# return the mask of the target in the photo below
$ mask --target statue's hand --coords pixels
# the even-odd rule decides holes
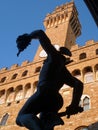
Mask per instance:
[[[65,111],[67,118],[70,118],[70,116],[76,114],[80,112],[83,112],[83,108],[79,106],[75,107],[74,107],[70,105],[71,106],[66,107],[66,113]]]
[[[21,53],[19,52],[21,52],[25,49],[26,49],[29,44],[30,46],[31,39],[29,35],[30,34],[25,34],[18,36],[18,38],[16,40],[17,46],[19,53],[18,51],[17,56]]]

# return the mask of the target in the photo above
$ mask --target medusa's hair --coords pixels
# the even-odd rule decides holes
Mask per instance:
[[[25,49],[26,49],[28,45],[30,45],[31,38],[30,37],[28,34],[22,34],[24,35],[20,35],[16,40],[18,51],[17,56],[19,56],[20,52],[21,52]]]

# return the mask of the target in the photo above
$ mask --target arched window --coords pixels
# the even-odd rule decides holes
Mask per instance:
[[[90,97],[87,95],[82,95],[80,103],[80,106],[83,107],[84,111],[91,109],[90,108]]]
[[[57,25],[57,21],[55,16],[54,19],[54,24]]]
[[[96,55],[98,55],[98,49],[96,49]]]
[[[0,82],[1,83],[5,82],[6,78],[7,77],[3,77]]]
[[[95,67],[95,75],[97,81],[98,79],[98,64],[96,64]]]
[[[81,73],[79,69],[77,69],[73,71],[72,74],[74,76],[79,79],[81,79]]]
[[[22,73],[22,77],[26,76],[28,72],[28,70],[26,70]]]
[[[35,81],[33,84],[33,93],[36,92],[37,88],[38,81]]]
[[[81,53],[79,56],[79,60],[85,59],[86,57],[86,53]]]
[[[49,19],[50,25],[51,27],[52,22],[52,18],[51,17]]]
[[[59,14],[58,17],[58,23],[61,23],[61,19]]]
[[[18,74],[17,73],[13,75],[11,79],[13,80],[14,78],[15,80]]]
[[[91,109],[90,108],[90,102],[88,97],[86,95],[85,98],[83,100],[83,105],[84,111]]]
[[[23,90],[22,85],[20,85],[16,88],[15,93],[16,93],[15,96],[15,101],[21,101],[19,100],[23,99]]]
[[[46,27],[50,26],[49,25],[49,20],[47,20],[46,23]]]
[[[8,119],[9,115],[7,112],[3,117],[1,121],[0,125],[3,126],[5,125]]]
[[[6,102],[9,103],[13,102],[14,100],[14,91],[13,86],[11,89],[10,87],[7,91],[7,97]]]
[[[3,104],[5,101],[5,90],[1,90],[0,93],[0,104]]]
[[[61,17],[62,22],[64,22],[64,14],[62,14]]]
[[[41,66],[40,66],[35,69],[35,73],[40,72],[41,68]]]
[[[31,84],[29,82],[27,85],[26,83],[25,90],[25,98],[29,98],[31,95]]]
[[[89,66],[87,67],[85,67],[83,71],[84,75],[84,82],[87,83],[95,81],[94,80],[92,68]]]

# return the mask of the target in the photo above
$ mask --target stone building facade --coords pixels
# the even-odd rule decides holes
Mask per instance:
[[[67,66],[72,75],[81,80],[84,84],[84,91],[81,100],[80,105],[84,107],[84,112],[72,116],[68,120],[65,116],[61,118],[63,119],[65,124],[60,126],[56,126],[54,130],[98,130],[98,40],[96,43],[94,40],[90,40],[86,42],[84,46],[80,46],[75,43],[76,39],[81,33],[81,27],[80,23],[78,19],[78,13],[76,8],[74,2],[69,2],[71,3],[66,3],[63,5],[56,7],[56,8],[52,13],[47,15],[44,21],[45,29],[46,27],[46,32],[49,37],[54,45],[57,49],[61,46],[65,46],[69,48],[71,50],[72,54],[72,58],[74,61],[68,65]],[[0,71],[0,129],[3,130],[11,130],[9,129],[18,130],[26,130],[25,128],[21,128],[16,125],[15,123],[15,119],[17,115],[18,112],[27,99],[35,92],[39,77],[39,73],[44,60],[46,56],[46,53],[42,49],[40,45],[32,62],[26,61],[25,61],[19,66],[16,64],[12,65],[10,69],[4,68],[3,67]],[[64,111],[67,105],[68,106],[69,105],[72,97],[72,88],[66,85],[65,85],[61,88],[60,92],[62,95],[64,100],[64,104],[61,110],[59,111]]]

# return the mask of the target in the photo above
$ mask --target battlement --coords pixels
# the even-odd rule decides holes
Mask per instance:
[[[12,70],[17,69],[20,67],[23,67],[30,64],[31,62],[30,63],[27,59],[26,61],[23,61],[20,66],[17,64],[13,64],[9,69],[6,67],[0,69],[0,73],[1,73]]]
[[[1,86],[5,84],[13,82],[13,81],[16,82],[23,79],[32,77],[33,75],[33,77],[39,74],[41,67],[43,63],[43,59],[37,62],[30,62],[27,60],[23,62],[22,63],[20,66],[17,64],[12,65],[9,69],[7,68],[2,68],[0,71],[0,84]],[[73,62],[67,66],[71,66],[75,64],[83,63],[88,60],[95,59],[95,60],[97,63],[96,59],[98,56],[98,42],[95,42],[94,40],[90,40],[86,42],[84,46],[80,46],[77,44],[74,45],[74,47],[73,45],[71,49]]]
[[[75,25],[78,25],[77,29],[78,28],[79,29],[80,27],[81,26],[78,19],[78,13],[75,6],[74,2],[69,2],[71,3],[66,3],[60,6],[57,6],[53,12],[52,13],[48,13],[46,16],[45,20],[44,21],[44,25],[46,29],[47,29],[54,26],[56,27],[56,26],[69,20],[70,19],[72,26],[74,30],[75,32],[76,26],[75,29],[74,28],[73,21]],[[79,34],[80,36],[80,29],[79,32],[78,36]],[[73,16],[70,16],[71,15]]]
[[[71,51],[77,50],[83,48],[91,46],[94,44],[97,44],[98,42],[96,42],[93,40],[88,40],[85,44],[84,46],[79,46],[79,44],[76,44],[72,46]]]
[[[80,46],[77,44],[73,45],[71,49],[71,50],[73,54],[73,59],[74,57],[74,51],[76,54],[76,50],[78,53],[80,50],[80,54],[84,52],[84,47],[86,50],[85,52],[88,53],[88,48],[92,49],[91,48],[90,46],[95,46],[93,48],[94,50],[92,51],[95,51],[95,55],[91,54],[94,56],[92,57],[96,57],[96,54],[98,54],[98,49],[97,45],[98,47],[98,42],[95,42],[94,40],[90,40],[86,42],[84,46]],[[41,60],[38,62],[30,62],[27,60],[25,61],[23,61],[20,66],[17,64],[12,65],[9,69],[6,67],[5,67],[1,69],[0,68],[0,73],[3,73],[13,70],[20,68],[20,69],[26,66],[29,66],[33,64],[34,65],[35,64],[37,64],[43,61]]]

